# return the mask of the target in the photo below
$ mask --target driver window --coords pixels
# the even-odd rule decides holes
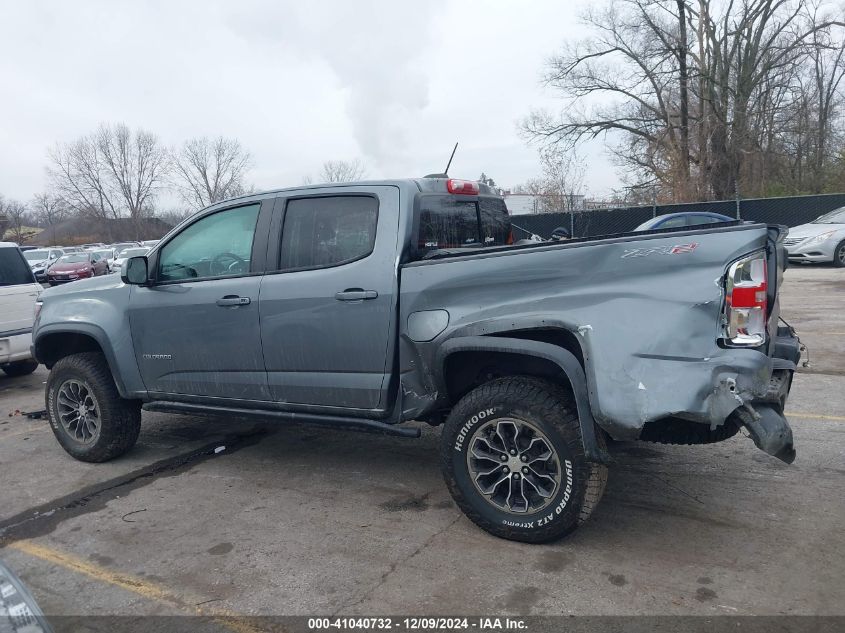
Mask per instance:
[[[229,209],[206,216],[187,227],[162,248],[159,260],[158,281],[167,281],[243,275],[249,272],[253,241],[260,203]]]

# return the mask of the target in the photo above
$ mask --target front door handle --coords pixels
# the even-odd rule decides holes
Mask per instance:
[[[377,291],[371,290],[365,290],[358,288],[350,288],[335,294],[335,299],[342,301],[355,301],[376,299],[378,295]]]
[[[229,307],[236,306],[247,305],[251,303],[251,299],[248,297],[242,297],[234,295],[226,295],[216,301],[216,305],[223,307]]]

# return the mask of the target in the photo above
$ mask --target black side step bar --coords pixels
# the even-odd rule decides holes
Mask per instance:
[[[299,413],[212,406],[171,401],[154,401],[143,405],[143,409],[148,411],[186,414],[221,415],[227,415],[249,417],[267,420],[312,424],[372,432],[409,438],[418,438],[421,434],[421,429],[414,427],[402,427],[377,420],[306,413]]]

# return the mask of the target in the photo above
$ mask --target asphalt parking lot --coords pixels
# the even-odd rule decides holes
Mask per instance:
[[[0,513],[0,558],[20,575],[47,614],[202,614],[212,616],[286,614],[557,614],[845,615],[845,395],[845,270],[826,267],[788,269],[782,296],[782,313],[810,348],[812,365],[796,376],[788,407],[799,458],[790,467],[762,453],[742,434],[715,446],[679,447],[639,443],[616,444],[606,495],[590,521],[567,540],[534,547],[493,538],[473,525],[453,504],[439,473],[436,430],[424,429],[422,439],[414,440],[315,428],[144,412],[140,441],[127,456],[103,465],[77,463],[60,449],[46,422],[17,413],[43,409],[44,367],[25,379],[0,377],[0,459],[3,491]]]

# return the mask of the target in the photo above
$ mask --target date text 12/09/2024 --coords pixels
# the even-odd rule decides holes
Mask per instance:
[[[479,617],[475,618],[455,617],[414,617],[402,618],[380,617],[340,617],[338,618],[309,618],[307,625],[309,630],[328,630],[332,629],[345,630],[465,630],[491,631],[522,630],[527,630],[526,622],[520,618]]]

